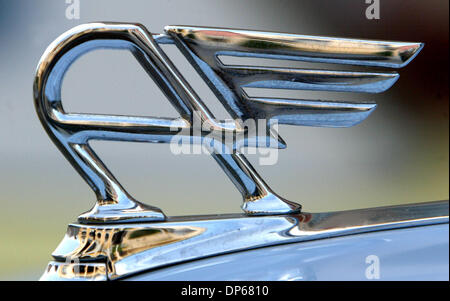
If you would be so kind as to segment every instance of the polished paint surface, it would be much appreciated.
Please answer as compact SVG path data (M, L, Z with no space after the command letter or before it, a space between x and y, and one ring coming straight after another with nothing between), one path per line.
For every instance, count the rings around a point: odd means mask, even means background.
M242 281L248 280L263 281L368 281L400 281L449 281L449 224L437 225L375 232L328 239L269 247L199 260L137 275L125 279L135 281L219 281L223 280ZM371 271L373 264L377 264L379 269L377 276L372 276ZM377 259L376 263L370 260L375 255Z

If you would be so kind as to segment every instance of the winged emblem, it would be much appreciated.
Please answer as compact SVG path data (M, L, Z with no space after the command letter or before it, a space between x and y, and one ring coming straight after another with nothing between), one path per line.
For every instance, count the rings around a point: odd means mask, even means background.
M249 215L287 214L300 211L301 205L283 198L272 191L241 152L239 148L252 145L284 148L287 144L272 130L267 130L263 136L252 136L247 126L242 124L241 120L264 120L269 124L274 121L282 124L327 127L350 127L366 119L376 107L375 103L368 102L285 99L266 97L252 97L245 92L245 88L257 88L379 93L389 89L399 77L398 73L383 71L345 71L234 65L224 63L223 57L251 57L278 60L289 60L340 65L354 65L365 67L401 68L410 62L424 45L420 43L373 41L230 29L183 26L166 26L164 34L152 34L139 24L105 23L90 23L75 27L59 37L47 48L38 65L34 83L34 97L37 113L44 127L55 144L95 192L98 200L93 208L79 217L80 223L152 221L163 221L166 217L160 209L137 201L122 186L102 162L89 145L89 140L106 140L169 143L174 135L185 133L192 142L201 143L205 137L218 137L224 132L233 133L236 138L229 152L221 152L214 148L211 154L243 195L243 211ZM65 72L78 57L87 52L99 48L127 49L131 52L164 93L179 113L180 118L147 117L72 113L64 112L61 96L61 87ZM160 44L175 44L202 77L234 120L230 121L217 120L212 113L161 48ZM197 135L192 134L192 125L195 118L208 126Z

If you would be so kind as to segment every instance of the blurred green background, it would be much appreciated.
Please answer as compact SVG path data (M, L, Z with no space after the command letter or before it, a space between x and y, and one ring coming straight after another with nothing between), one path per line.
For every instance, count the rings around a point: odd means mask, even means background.
M0 0L0 225L2 232L0 243L0 280L38 279L50 259L50 255L65 233L66 225L94 204L94 195L47 137L35 114L32 98L32 82L37 63L44 50L58 35L79 24L94 21L123 21L143 23L151 32L162 32L164 25L175 24L240 28L306 34L402 41L425 42L425 48L411 64L400 70L400 79L389 91L378 95L364 94L305 92L289 92L288 96L302 98L375 100L380 106L363 124L347 129L303 128L284 126L278 131L288 144L288 148L279 152L279 163L273 166L257 166L257 155L249 158L274 190L286 198L302 203L305 211L328 211L448 199L449 192L448 95L448 1L381 0L380 20L367 20L365 16L366 5L364 0L294 1L114 1L108 0L80 1L80 20L68 20L65 13L67 5L65 1ZM93 144L96 151L124 185L137 199L160 207L169 215L239 212L240 195L211 157L204 155L177 156L170 154L168 145L162 145L110 142L98 142ZM68 73L63 88L64 103L67 111L172 116L176 113L129 53L106 51L91 52L80 59ZM213 110L221 110L211 93L175 49L167 47L169 54Z

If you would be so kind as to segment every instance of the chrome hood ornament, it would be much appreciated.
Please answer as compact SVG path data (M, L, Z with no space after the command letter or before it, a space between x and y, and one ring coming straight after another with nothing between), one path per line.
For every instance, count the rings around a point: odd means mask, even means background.
M272 122L294 125L332 127L350 127L364 120L376 107L376 103L366 103L251 97L243 89L247 87L258 88L332 91L377 93L385 91L392 86L399 76L396 72L343 71L226 65L221 58L226 56L305 61L310 62L394 68L403 67L415 57L422 47L421 43L390 42L347 39L228 29L179 26L166 26L164 34L151 34L140 24L91 23L78 26L60 36L47 48L38 65L34 85L34 97L37 113L46 131L59 149L95 192L97 201L93 209L79 217L79 223L110 223L163 221L167 218L160 209L138 202L125 190L90 147L88 142L92 139L168 143L174 135L185 135L194 143L206 143L211 150L211 154L240 191L244 201L242 208L247 215L267 215L299 213L301 205L285 200L270 189L240 151L243 146L285 147L284 141L271 129L261 136L252 135L248 127L240 121L264 119L269 126ZM64 111L61 96L61 86L65 72L78 57L87 52L99 48L127 49L131 52L164 93L179 113L180 118L142 117L68 113ZM175 44L199 73L234 120L230 121L217 120L161 48L160 44ZM232 133L235 138L231 146L213 145L223 133ZM196 119L207 125L197 136L192 134L192 124ZM218 151L226 147L228 152Z
M368 103L252 97L243 90L248 87L261 88L378 93L386 90L399 78L396 72L341 71L229 65L221 59L228 56L300 61L372 67L400 68L409 63L422 48L423 44L345 39L227 29L178 26L167 26L164 34L151 34L140 24L91 23L78 26L60 36L47 48L38 65L34 85L34 101L39 118L54 143L95 192L98 200L92 209L78 218L78 223L70 224L64 239L52 254L54 261L50 262L41 280L103 280L118 279L164 266L221 254L268 246L382 230L444 223L448 223L448 201L337 212L315 213L300 212L300 205L286 200L274 193L246 159L240 149L246 146L285 148L285 143L271 126L274 122L293 125L333 127L350 127L364 120L376 107L376 103ZM166 217L160 209L136 201L121 185L89 146L91 139L168 143L177 135L206 147L242 194L244 214L174 217ZM99 48L127 49L131 52L179 112L180 118L145 117L70 113L64 111L61 96L61 86L65 72L78 57L87 52ZM231 121L218 121L159 46L174 43L199 73L231 116ZM248 121L265 120L265 131L256 133ZM223 133L234 136L230 144L219 139ZM196 119L202 122L201 132L193 129Z

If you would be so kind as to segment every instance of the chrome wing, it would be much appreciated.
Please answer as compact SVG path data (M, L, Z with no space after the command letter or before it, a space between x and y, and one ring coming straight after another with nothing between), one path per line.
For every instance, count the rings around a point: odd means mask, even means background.
M227 56L300 61L341 65L356 65L368 67L377 67L400 68L408 64L419 52L423 48L423 43L409 43L337 38L230 29L177 26L168 26L164 29L194 66L233 117L243 119L254 118L277 119L278 123L296 125L330 127L345 127L352 126L362 121L377 107L374 102L331 101L249 97L243 88L258 88L304 90L377 93L383 92L390 88L400 76L397 72L365 71L348 71L229 65L223 63L222 58Z

